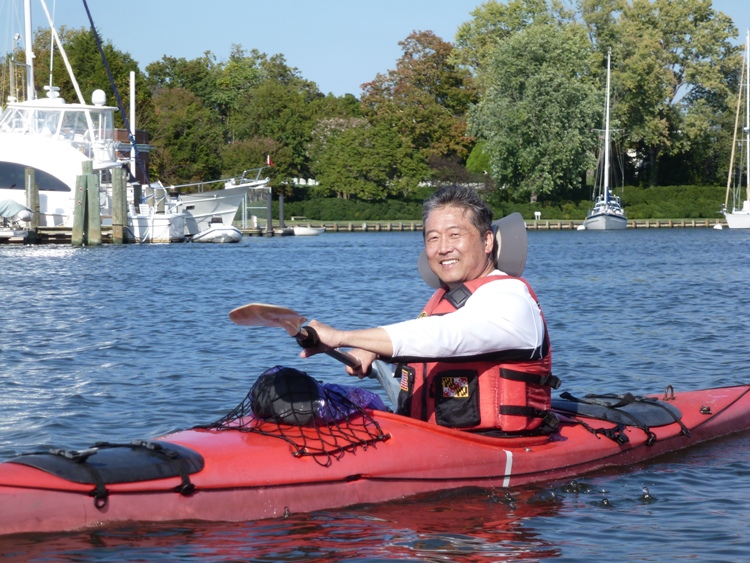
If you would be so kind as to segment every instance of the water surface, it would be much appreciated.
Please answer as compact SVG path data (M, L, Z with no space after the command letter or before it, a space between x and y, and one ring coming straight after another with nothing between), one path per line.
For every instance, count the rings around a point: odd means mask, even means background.
M415 271L422 233L327 233L318 237L247 238L235 245L134 245L76 249L65 246L0 247L0 302L3 308L0 336L0 458L48 447L84 448L99 440L118 441L150 437L218 419L240 402L258 374L277 363L297 367L325 381L345 381L343 367L325 355L302 361L297 344L280 329L238 327L228 321L227 312L247 302L276 303L342 328L371 326L417 316L431 292ZM750 519L750 434L742 434L637 466L519 490L468 489L268 521L227 524L142 524L70 534L37 535L0 539L0 560L51 561L275 561L317 560L502 561L533 560L583 561L742 560L750 558L746 524ZM554 371L572 394L611 392L657 393L672 384L677 391L748 382L748 296L750 232L706 229L650 229L619 232L530 231L526 276L536 291L550 326ZM377 384L366 380L363 385L377 392Z

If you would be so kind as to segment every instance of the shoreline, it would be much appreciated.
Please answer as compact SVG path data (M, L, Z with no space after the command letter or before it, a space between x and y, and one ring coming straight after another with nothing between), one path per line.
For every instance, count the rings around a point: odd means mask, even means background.
M272 226L272 234L267 233L267 229L265 224L252 228L239 227L245 236L285 236L292 227L325 227L327 232L379 232L422 231L423 226L421 221L342 221L335 222L317 221L293 221L281 223L274 222ZM642 220L629 220L627 228L632 229L675 228L714 228L719 225L723 228L728 228L725 219L644 219ZM577 230L584 220L525 220L526 230Z
M336 222L314 221L293 221L281 223L276 222L272 223L272 230L268 231L265 224L260 224L256 227L247 228L235 223L244 236L293 236L293 227L325 227L327 233L423 231L422 221L414 221L340 221ZM722 219L647 219L645 220L629 220L627 229L696 228L727 228L726 220ZM67 227L39 227L36 234L37 242L31 243L20 237L0 239L0 244L71 244L72 229ZM536 230L576 230L583 224L582 220L530 220L525 222L527 231ZM112 227L102 227L102 243L111 245L112 237Z

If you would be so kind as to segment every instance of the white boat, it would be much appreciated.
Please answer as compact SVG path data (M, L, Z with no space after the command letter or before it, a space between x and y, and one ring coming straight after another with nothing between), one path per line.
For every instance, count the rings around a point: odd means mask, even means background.
M155 208L142 203L137 213L135 207L131 205L128 213L127 224L124 230L124 237L126 242L145 243L162 243L181 242L185 240L185 233L186 215L181 213L157 213Z
M54 97L9 103L0 118L0 199L11 199L23 205L27 202L25 169L30 168L34 170L34 180L39 188L39 226L72 226L76 179L83 174L83 162L91 162L95 172L105 179L100 192L100 207L103 215L111 216L111 200L105 186L110 168L123 165L115 158L114 124L113 117L115 108L104 106L101 102L104 93L100 90L95 92L95 104L66 103L62 98ZM50 89L49 93L53 96L57 93Z
M128 228L126 232L126 240L136 242L183 242L186 238L196 242L238 242L242 237L241 232L232 225L239 208L246 199L250 190L257 190L264 195L271 190L268 186L269 178L260 178L263 167L245 171L239 177L185 185L167 186L156 183L145 189L149 194L141 198L146 202L138 205L138 213L133 212L133 205L128 215ZM182 189L189 189L199 185L208 190L196 193L182 193ZM213 190L209 187L217 184L224 187ZM128 192L130 201L133 197L131 187ZM209 235L208 230L214 230Z
M294 236L316 236L321 234L325 232L325 227L298 226L293 226Z
M17 229L10 227L4 227L0 226L0 240L9 241L13 239L18 239L19 242L26 238L29 233L28 229Z
M192 242L201 243L236 243L241 241L243 236L241 232L237 227L221 225L209 228L192 237Z
M740 82L741 85L738 100L732 148L731 152L726 197L722 212L730 229L750 229L750 179L746 179L747 184L744 191L741 184L743 173L743 157L739 158L737 170L735 170L735 149L738 145L737 139L739 118L741 111L741 104L743 100L742 89L745 88L745 124L744 128L745 136L744 146L745 156L745 167L746 175L750 173L750 29L746 33L746 46ZM730 193L732 197L732 212L729 211L729 203Z
M136 217L139 223L149 225L151 221L160 219L163 223L162 233L166 232L168 223L175 223L169 227L171 242L177 242L187 239L197 242L239 242L242 238L242 233L233 224L239 208L249 198L249 192L253 191L253 198L257 199L270 193L269 178L261 178L263 167L246 170L238 177L205 182L172 186L166 186L156 183L147 188L148 195L144 197L146 210ZM199 187L205 191L195 193L183 193L183 190L195 188ZM134 232L136 228L129 213L128 225ZM162 240L142 240L141 242L165 242ZM221 186L217 189L210 188L216 185Z
M29 230L20 223L28 223L31 219L33 214L31 210L15 201L11 200L0 200L0 239L6 241L12 239L24 239L28 237Z
M9 199L25 205L27 201L26 170L31 169L39 189L38 226L73 227L77 178L84 173L84 164L90 163L93 171L99 175L99 203L102 225L111 224L111 170L128 165L129 159L117 157L118 144L115 138L114 116L116 108L105 105L105 93L97 89L93 94L91 104L85 103L76 79L48 12L45 2L41 0L53 36L57 42L57 47L67 66L69 76L79 99L79 103L68 103L60 97L56 87L46 86L47 98L37 99L34 87L34 70L32 64L25 65L26 98L22 102L10 97L0 119L0 199ZM130 217L125 232L126 239L141 241L150 239L161 240L160 235L154 235L157 221L147 213L133 222ZM24 2L25 43L26 61L33 61L30 1ZM184 217L180 227L184 231Z
M619 197L613 194L610 188L610 79L610 69L611 49L608 55L606 89L605 124L604 155L603 170L601 174L597 174L596 187L597 194L594 203L594 207L589 212L583 224L585 230L621 230L627 228L627 217Z
M47 98L37 99L34 87L34 73L32 65L25 65L26 98L22 102L11 96L0 118L0 200L9 199L26 206L26 168L32 169L39 188L39 226L72 226L76 180L83 172L83 164L89 162L100 176L100 205L104 224L111 216L111 197L106 187L111 169L124 164L117 159L114 123L115 108L104 105L105 95L102 90L94 91L91 104L85 102L66 55L51 21L44 0L40 3L44 9L59 50L68 67L70 78L78 97L79 103L68 103L60 97L56 87L46 86ZM30 1L24 3L25 40L26 60L33 61Z
M209 228L204 230L192 236L190 240L193 242L206 243L236 243L242 241L242 232L236 227L232 225L224 225L220 217L216 217L210 224Z
M59 50L68 67L69 75L80 102L68 103L59 96L56 87L47 87L47 98L36 99L32 65L25 65L27 90L25 101L10 100L0 118L0 200L8 199L27 206L26 181L26 168L32 168L39 188L39 226L60 226L72 228L77 178L82 175L84 163L91 163L100 180L100 209L103 225L111 225L112 202L111 169L130 165L134 169L132 157L118 158L119 143L115 139L114 117L116 108L104 105L106 95L100 90L95 91L91 104L84 103L80 90L43 0L40 0ZM134 184L128 184L128 201L139 211L129 213L125 234L126 240L142 242L163 242L167 239L184 241L185 235L195 235L208 228L211 217L220 216L225 224L231 224L244 197L252 188L266 188L269 180L260 178L261 167L253 178L246 172L240 177L199 184L208 190L201 193L180 193L184 189L190 189L198 183L167 188L144 186L144 192L151 193L144 200L134 201ZM33 61L30 1L24 3L26 60ZM141 212L141 203L150 206L147 212ZM217 182L222 189L209 189Z
M188 236L194 236L211 227L217 217L221 219L221 223L226 226L232 226L240 206L246 199L250 191L262 194L270 193L269 178L261 178L263 167L246 170L238 177L194 184L172 186L166 190L173 195L165 200L166 210L176 213L184 213L186 217L185 229ZM192 188L196 186L209 189L198 193L182 193L183 190ZM220 189L210 189L211 185L219 185Z

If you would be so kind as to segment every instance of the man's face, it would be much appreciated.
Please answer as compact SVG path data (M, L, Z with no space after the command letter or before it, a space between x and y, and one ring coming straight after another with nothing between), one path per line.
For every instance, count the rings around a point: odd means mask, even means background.
M452 289L462 283L487 275L495 268L489 257L493 247L493 234L489 231L481 234L471 221L471 212L454 206L447 206L432 210L425 223L425 250L430 269L447 285Z

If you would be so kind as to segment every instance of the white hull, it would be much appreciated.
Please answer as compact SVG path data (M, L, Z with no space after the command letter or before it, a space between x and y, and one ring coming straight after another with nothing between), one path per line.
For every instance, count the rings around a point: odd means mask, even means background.
M625 216L605 213L588 216L584 223L585 230L623 230L627 228L627 219Z
M296 226L292 228L295 236L316 236L321 234L325 232L325 227L317 227L319 228L309 227Z
M727 226L731 229L750 229L750 201L742 201L742 209L735 209L730 213L725 210L724 215L727 221Z
M236 243L242 241L242 234L240 230L233 226L215 226L205 230L193 236L191 240L197 243Z
M724 213L728 228L733 229L750 229L750 210L744 209L742 210L736 210L730 213L726 212ZM750 207L747 201L745 207Z
M267 179L256 182L252 182L222 189L190 194L182 194L173 203L175 211L181 212L186 215L186 235L196 235L209 228L212 221L219 217L223 225L232 225L238 210L247 192L252 188L264 187L269 183Z
M20 229L6 228L0 227L0 239L26 238L30 232L28 230Z
M161 243L182 242L185 238L185 222L186 218L184 214L136 214L134 215L129 213L127 226L124 232L126 242L147 243Z

